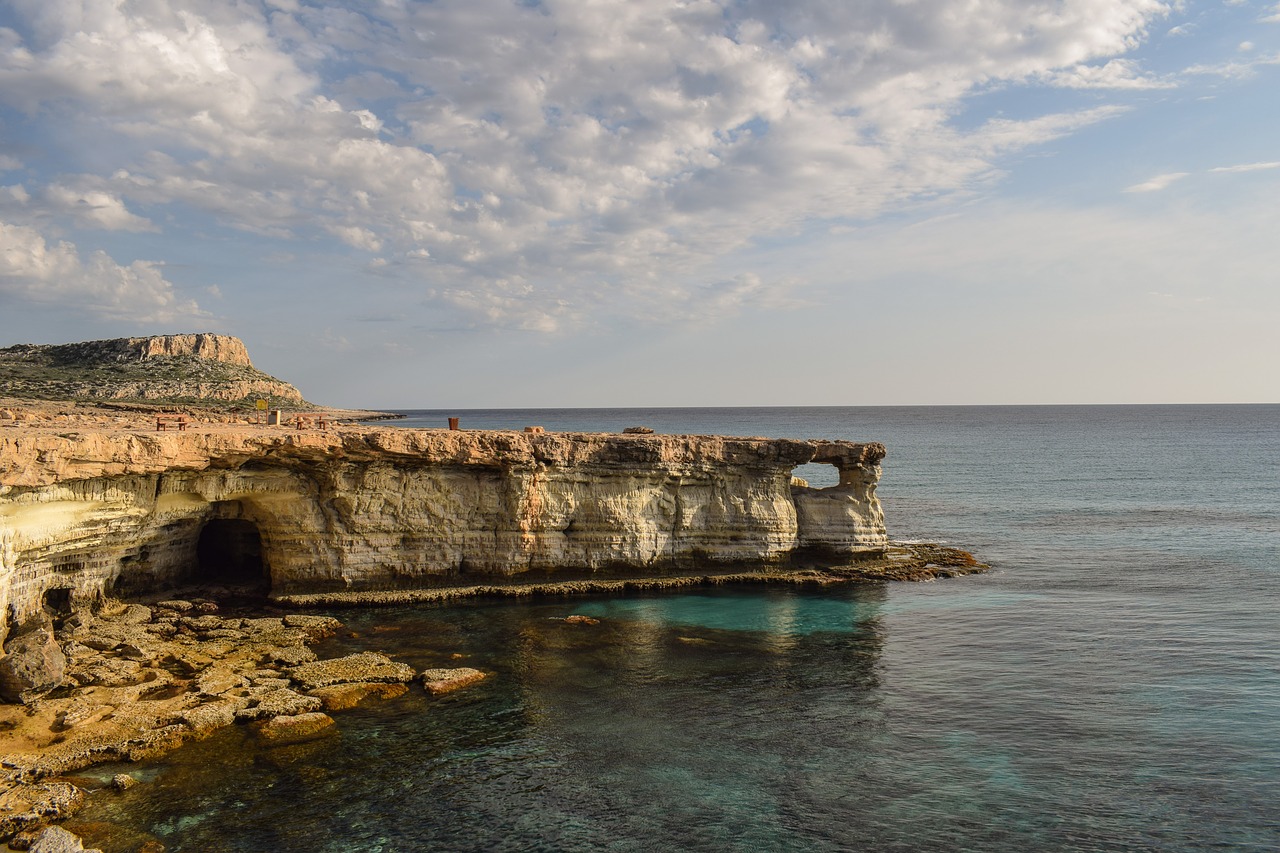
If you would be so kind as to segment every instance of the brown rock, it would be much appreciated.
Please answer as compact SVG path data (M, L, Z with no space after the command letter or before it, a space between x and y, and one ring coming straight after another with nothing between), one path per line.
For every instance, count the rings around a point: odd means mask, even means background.
M6 838L22 830L33 829L54 820L62 819L76 812L83 805L85 794L81 789L71 783L59 780L49 780L32 784L19 784L0 790L0 838Z
M485 673L472 668L465 667L450 669L430 669L423 672L420 677L427 692L433 695L439 695L450 692L475 683L485 678Z
M335 659L315 661L290 668L286 673L306 691L341 684L367 682L406 683L414 679L414 670L406 664L395 662L386 656L375 652L366 652Z
M320 688L310 691L310 695L321 699L323 710L330 711L349 710L369 698L388 699L403 695L408 689L407 685L402 683L350 683Z
M114 775L111 781L111 787L118 791L124 791L138 784L137 780L128 774L122 773Z
M296 715L277 716L259 723L255 724L256 732L260 740L269 745L283 745L300 743L335 734L334 720L326 714L319 712L310 712Z
M31 629L11 639L5 646L6 656L0 660L0 700L26 704L59 685L62 681L66 672L66 658L49 627L43 624L38 624Z
M250 698L248 706L236 712L236 720L251 721L266 719L278 716L292 716L317 711L321 708L321 700L313 696L305 696L288 689L267 689Z
M184 723L192 729L198 737L204 737L216 730L234 724L236 717L236 713L247 705L247 701L241 698L204 704L182 712L181 717Z
M329 617L300 614L291 614L283 617L283 624L287 627L304 629L313 641L332 636L342 627L340 620Z
M86 853L96 853L92 849L87 851L79 837L59 826L50 826L43 830L35 839L29 849L33 853Z

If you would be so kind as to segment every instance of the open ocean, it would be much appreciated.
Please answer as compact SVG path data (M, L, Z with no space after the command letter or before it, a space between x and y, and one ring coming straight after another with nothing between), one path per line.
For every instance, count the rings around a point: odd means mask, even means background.
M889 448L879 492L892 538L947 542L994 564L990 574L929 583L869 584L821 590L751 587L641 595L465 603L416 609L332 611L360 636L325 641L322 656L378 648L420 668L468 664L494 673L482 684L437 700L418 692L337 715L340 735L299 747L256 750L240 726L146 766L97 768L103 778L124 768L146 782L120 794L98 793L70 828L91 827L85 841L159 838L170 851L1159 851L1280 851L1280 405L438 411L415 412L398 426L444 426L449 415L471 428L617 431L638 424L664 432L879 440ZM834 482L834 468L798 471L817 486ZM597 627L553 621L575 612L601 618Z

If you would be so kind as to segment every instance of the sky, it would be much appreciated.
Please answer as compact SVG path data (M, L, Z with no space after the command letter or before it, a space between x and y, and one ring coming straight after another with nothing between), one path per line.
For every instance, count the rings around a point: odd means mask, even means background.
M1274 0L469 0L330 2L295 0L2 0L0 13L0 346L211 330L243 338L257 367L294 383L315 403L374 408L1280 402L1280 3Z

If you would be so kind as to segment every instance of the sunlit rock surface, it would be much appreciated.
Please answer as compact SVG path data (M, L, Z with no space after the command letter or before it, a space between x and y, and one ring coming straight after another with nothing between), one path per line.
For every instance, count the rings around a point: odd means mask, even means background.
M65 432L11 428L0 433L0 602L11 625L42 609L71 612L109 592L152 591L174 582L266 579L274 594L406 588L659 572L682 567L748 562L778 564L800 549L850 553L879 551L886 543L883 515L874 492L885 448L878 444L705 436L532 433L346 427L312 432L257 428L157 433L106 429ZM811 461L830 463L840 470L840 485L827 489L792 488L792 470Z

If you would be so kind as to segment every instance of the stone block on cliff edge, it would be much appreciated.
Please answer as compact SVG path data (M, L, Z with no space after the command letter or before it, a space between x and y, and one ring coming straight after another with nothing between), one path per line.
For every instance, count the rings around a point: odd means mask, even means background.
M433 695L439 695L450 692L475 683L485 678L485 673L473 668L463 667L450 669L430 669L423 672L420 677L423 681L424 689Z
M287 674L306 691L338 684L362 682L408 683L414 679L415 673L411 666L390 660L387 656L374 652L365 652L344 657L302 664L287 670Z
M66 670L66 658L50 629L44 625L38 625L32 629L10 640L5 647L6 656L0 660L0 698L7 702L19 702L25 704L62 683Z

